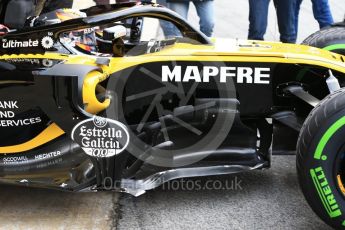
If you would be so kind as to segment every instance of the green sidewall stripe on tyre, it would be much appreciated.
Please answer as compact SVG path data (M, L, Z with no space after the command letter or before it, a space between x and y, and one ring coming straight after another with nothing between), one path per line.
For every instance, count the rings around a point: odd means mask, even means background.
M333 218L340 216L341 212L332 192L325 177L323 172L322 167L319 167L315 169L310 169L310 174L318 194L322 202L322 203L330 217ZM329 127L322 137L317 146L316 150L314 154L314 159L321 160L319 159L325 160L327 159L327 155L323 153L324 149L328 142L335 133L341 128L345 125L345 115L339 119L332 125ZM318 177L317 172L321 173L323 175ZM325 194L325 187L327 192L329 193ZM329 200L332 200L332 204L330 204ZM320 179L324 180L321 184Z
M314 158L318 160L322 159L325 160L327 156L328 155L322 155L325 147L329 140L339 129L345 125L345 116L343 116L343 117L336 121L326 132L322 137L318 145L314 154Z
M339 49L345 49L345 44L335 44L333 45L329 45L329 46L322 48L325 50L331 51Z
M323 205L325 208L328 214L331 218L334 218L342 215L341 211L337 202L335 199L327 180L323 172L322 167L319 167L315 169L311 169L310 172L313 182L321 200Z

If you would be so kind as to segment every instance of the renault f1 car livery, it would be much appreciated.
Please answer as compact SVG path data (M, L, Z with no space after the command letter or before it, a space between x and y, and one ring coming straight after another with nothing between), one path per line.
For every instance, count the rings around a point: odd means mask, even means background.
M339 228L345 225L345 166L344 162L345 104L345 56L309 46L270 42L223 39L210 39L195 29L175 13L155 4L137 5L128 3L114 5L105 9L100 6L93 7L80 12L65 9L29 19L26 28L2 34L0 41L0 182L72 191L93 191L110 190L126 192L137 196L170 180L178 178L225 174L269 168L272 154L297 153L298 172L304 194L314 211L331 226Z

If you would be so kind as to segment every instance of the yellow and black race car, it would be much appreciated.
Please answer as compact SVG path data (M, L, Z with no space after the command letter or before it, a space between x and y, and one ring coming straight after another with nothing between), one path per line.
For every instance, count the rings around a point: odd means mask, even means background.
M209 39L172 11L158 5L129 3L112 5L107 7L97 6L81 11L63 9L29 19L26 28L4 34L0 39L0 182L73 191L92 191L109 190L126 192L137 196L170 180L178 178L227 174L270 167L271 154L297 153L298 172L304 194L315 212L330 225L337 228L345 225L345 107L345 56L309 46L270 42L223 39ZM344 29L340 26L343 30L339 40L332 44L334 49L342 52L340 43L345 40ZM309 41L318 41L315 34Z

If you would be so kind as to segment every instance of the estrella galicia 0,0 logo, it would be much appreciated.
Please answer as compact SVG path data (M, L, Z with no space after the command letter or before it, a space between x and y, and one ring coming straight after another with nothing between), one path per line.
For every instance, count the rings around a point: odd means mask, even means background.
M87 119L79 123L73 128L71 136L74 141L79 144L86 154L93 157L101 157L105 158L114 156L120 153L126 149L129 143L130 138L129 133L125 125L120 122L106 118L95 116L93 118Z

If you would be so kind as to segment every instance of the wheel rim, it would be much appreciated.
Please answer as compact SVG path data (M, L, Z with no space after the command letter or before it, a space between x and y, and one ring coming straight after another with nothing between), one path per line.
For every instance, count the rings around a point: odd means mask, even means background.
M335 183L337 186L337 190L338 190L340 194L342 194L343 199L345 199L345 143L339 150L334 163L334 176L336 183Z

